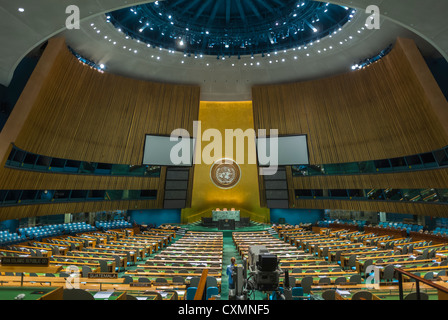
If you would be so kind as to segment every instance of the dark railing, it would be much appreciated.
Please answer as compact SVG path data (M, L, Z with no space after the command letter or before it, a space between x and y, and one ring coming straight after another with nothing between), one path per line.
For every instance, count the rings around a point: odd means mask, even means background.
M366 161L345 163L331 164L301 165L296 165L292 166L292 172L293 176L321 176L367 174L396 173L397 172L410 172L423 170L438 169L448 167L448 146L443 148L430 152L394 158Z
M448 189L433 188L419 189L397 189L385 188L383 189L303 189L295 189L295 199L313 199L320 200L325 199L342 200L365 201L401 202L405 202L436 203L448 203Z
M13 146L6 162L5 167L15 169L51 173L78 174L86 175L119 176L148 177L160 177L161 170L161 166L137 165L115 164L83 161L50 157L29 152L21 149L14 145Z
M440 292L440 291L448 295L448 288L442 286L433 282L433 281L428 280L416 275L399 268L395 268L398 274L399 292L399 296L400 300L404 300L403 287L403 276L406 276L410 278L415 280L416 284L416 286L417 300L421 300L420 291L420 282L436 289Z

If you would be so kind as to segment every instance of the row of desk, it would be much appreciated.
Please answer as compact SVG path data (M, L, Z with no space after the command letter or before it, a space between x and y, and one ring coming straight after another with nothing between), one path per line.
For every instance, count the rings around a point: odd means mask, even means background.
M93 293L105 290L109 293L97 295L102 298L106 296L112 300L125 298L127 294L139 294L140 299L177 299L183 296L185 291L185 286L167 286L161 285L144 287L136 286L126 278L101 279L89 277L92 273L117 275L118 270L125 271L147 257L167 247L176 236L175 231L152 229L140 234L134 234L132 229L112 230L104 232L95 232L78 234L74 236L70 236L49 238L41 242L33 241L8 248L0 248L0 256L12 257L42 257L49 258L49 266L0 266L0 291L16 292L10 288L20 288L26 292L25 288L39 289L44 288L46 292L53 287L60 286L64 288L76 280L78 287ZM73 278L73 265L80 269L79 277ZM38 299L47 299L47 296L35 294L31 297ZM52 298L60 296L51 294ZM56 293L60 291L55 289Z

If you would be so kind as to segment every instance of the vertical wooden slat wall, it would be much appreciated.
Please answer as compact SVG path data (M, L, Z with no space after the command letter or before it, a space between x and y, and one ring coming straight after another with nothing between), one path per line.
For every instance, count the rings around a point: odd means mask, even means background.
M254 111L255 129L278 129L280 135L308 134L309 158L311 164L329 164L392 158L411 155L435 150L448 145L448 137L429 101L410 63L397 43L392 52L381 60L365 69L323 79L303 82L275 85L255 86L252 91Z
M428 83L423 81L422 69L427 80L429 71L427 66L416 65L424 60L414 58L420 55L415 45L406 39L398 39L391 53L378 62L364 69L319 80L272 85L255 86L252 91L254 112L255 129L278 129L280 135L307 134L310 164L327 164L366 161L407 156L437 150L448 145L447 127L444 120L448 111L446 99L440 99L441 92L439 88L428 88ZM448 188L448 169L433 169L406 173L369 174L332 176L294 177L288 173L288 185L290 197L294 195L294 189L332 189L407 188L411 189L430 188ZM379 203L355 201L309 200L294 200L289 202L296 208L335 209L377 211L448 216L448 206L411 203Z
M170 135L174 129L183 128L193 134L193 121L198 120L200 88L196 86L159 83L136 80L107 73L100 73L82 64L63 46L50 71L50 75L34 101L30 113L14 143L21 149L38 154L74 160L132 165L142 164L145 134ZM43 173L4 168L6 156L0 169L0 190L52 190L56 189L101 190L158 190L157 200L89 202L39 205L28 205L0 208L0 220L11 219L37 215L56 214L70 212L99 211L108 209L163 208L163 200L165 181L165 167L160 178L98 176ZM61 39L52 39L47 46L52 46L52 41L61 41Z
M82 65L68 50L63 50L56 60L49 81L42 89L26 122L15 143L18 147L28 151L49 156L78 160L119 164L141 164L143 156L145 134L170 135L174 129L183 128L193 134L193 121L197 120L200 90L199 86L177 85L142 81L110 74L106 72L102 74Z

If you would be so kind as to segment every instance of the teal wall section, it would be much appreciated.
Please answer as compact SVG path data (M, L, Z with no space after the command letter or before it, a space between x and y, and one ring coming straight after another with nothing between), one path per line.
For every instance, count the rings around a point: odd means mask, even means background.
M324 210L299 209L270 209L270 215L271 223L279 223L279 218L284 218L286 223L293 225L304 223L315 223L320 220L323 220L324 216Z
M138 224L153 224L157 227L165 223L174 223L178 224L181 223L181 209L156 209L154 210L128 210L128 215L131 223L135 221Z

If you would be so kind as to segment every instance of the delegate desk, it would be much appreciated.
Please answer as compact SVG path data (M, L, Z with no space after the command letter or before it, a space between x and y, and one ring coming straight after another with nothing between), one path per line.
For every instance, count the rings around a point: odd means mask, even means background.
M240 211L238 210L233 210L235 211L230 210L224 211L218 211L214 210L213 212L212 210L212 221L215 222L216 222L220 220L229 220L240 221Z
M321 295L326 290L333 289L338 292L340 300L350 300L353 295L358 291L368 291L372 293L375 300L399 300L399 289L398 285L388 284L390 285L374 283L369 284L355 284L357 285L348 284L328 285L312 286L311 293L314 295ZM437 291L431 287L425 284L420 284L420 291L428 294L430 300L438 300ZM403 287L404 295L415 292L415 283L408 282L404 282Z
M87 291L92 294L94 298L94 300L107 300L111 301L118 300L126 300L126 292L120 291L104 291L106 292L100 291L99 292L93 291Z
M43 288L29 287L17 286L19 287L0 286L0 300L14 300L18 295L23 294L24 296L23 300L62 300L63 294L63 287L47 287Z

